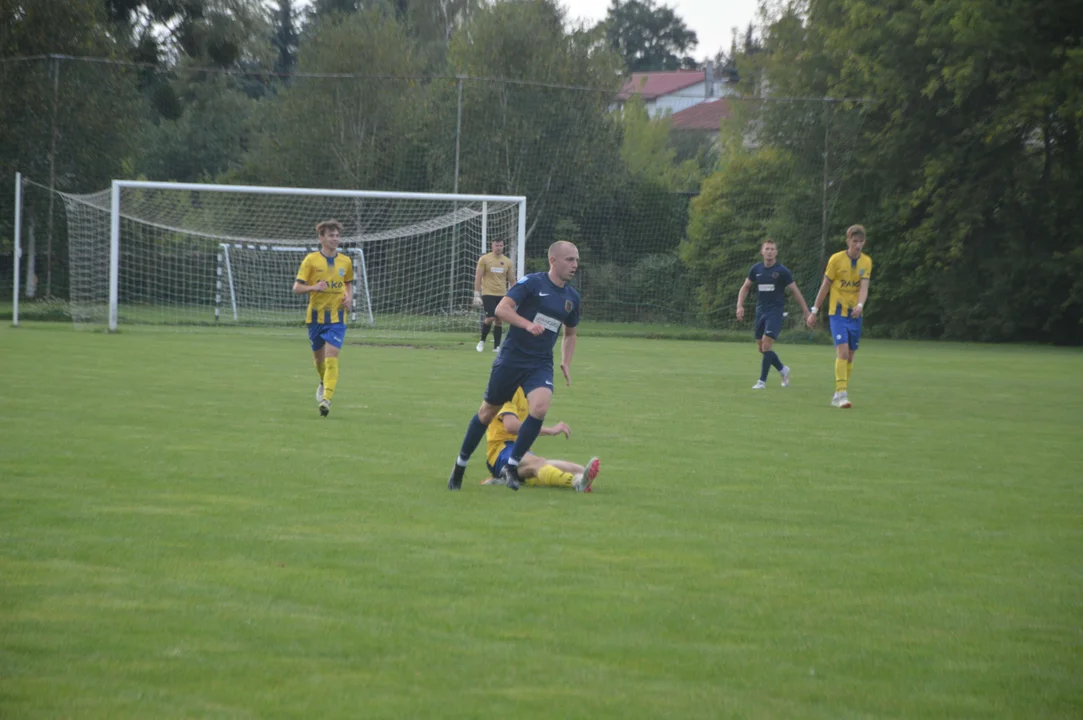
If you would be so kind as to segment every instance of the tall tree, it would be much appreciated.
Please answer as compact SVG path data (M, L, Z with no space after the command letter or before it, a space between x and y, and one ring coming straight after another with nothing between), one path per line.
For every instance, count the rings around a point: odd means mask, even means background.
M110 31L100 0L38 0L29 3L18 0L0 0L0 57L7 59L0 63L0 196L11 197L13 174L17 170L38 183L54 185L58 190L79 191L98 190L117 175L134 150L140 111L134 71L117 64L68 60L58 57L23 60L18 58L52 53L91 56L114 60L122 58L123 49ZM48 232L42 291L47 295L63 291L66 245L55 241L50 230L55 213L46 214L42 208L27 208L28 213L40 213L43 219L38 226ZM9 228L0 228L0 236L6 235Z
M861 185L878 191L870 208L870 251L883 238L878 285L884 285L883 313L900 331L960 338L1083 341L1083 260L1077 238L1083 235L1083 222L1076 210L1083 201L1083 86L1082 17L1070 0L1007 4L992 0L953 0L935 3L840 1L812 5L808 23L824 38L825 54L839 68L833 92L879 100L866 122Z
M299 14L294 8L292 0L278 0L278 7L274 10L272 44L276 54L274 68L276 73L280 75L287 75L295 70L299 40L299 31L297 25Z
M698 44L697 36L676 13L673 9L665 5L658 6L654 0L611 0L604 23L607 38L614 50L623 58L626 69L630 72L670 70L696 67L696 62L689 54Z
M424 131L427 109L426 88L415 80L421 75L421 63L401 23L389 12L378 8L321 19L302 39L299 57L299 71L329 77L297 77L288 87L267 101L262 109L263 123L257 145L249 155L240 177L262 183L374 189L417 190L428 189L423 163L412 154Z
M170 64L184 57L191 58L220 67L232 67L249 55L261 52L266 43L267 11L259 0L103 0L107 14L115 25L118 37L128 44L134 59L153 63L164 62Z
M552 0L495 3L477 12L467 30L453 37L450 58L456 72L471 77L463 83L460 191L527 195L531 237L541 227L546 247L558 222L573 216L595 189L604 187L617 159L616 129L607 109L617 89L619 59L600 42L600 32L568 30L562 9Z

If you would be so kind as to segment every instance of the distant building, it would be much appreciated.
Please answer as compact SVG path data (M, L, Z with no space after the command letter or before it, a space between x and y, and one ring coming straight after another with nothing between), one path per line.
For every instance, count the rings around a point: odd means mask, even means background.
M733 108L730 98L712 98L672 114L670 127L672 132L695 133L702 133L706 139L712 142L716 141L719 135L722 121L732 116Z
M617 97L618 107L626 101L637 94L644 100L650 118L679 113L707 101L734 94L731 77L717 78L714 70L713 63L709 61L703 69L634 73L625 82Z

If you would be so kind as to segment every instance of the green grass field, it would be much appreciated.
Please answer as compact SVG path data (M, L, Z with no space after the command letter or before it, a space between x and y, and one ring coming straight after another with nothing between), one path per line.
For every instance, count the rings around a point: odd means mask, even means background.
M573 438L539 438L538 453L582 462L595 453L604 461L594 494L478 486L485 474L482 453L476 454L462 493L448 493L445 481L469 417L479 403L492 355L473 352L473 338L439 349L350 345L343 350L341 383L330 419L317 417L306 337L130 331L111 336L42 323L0 332L0 717L5 718L902 718L1083 717L1083 377L1079 350L868 341L857 356L849 412L831 408L833 350L821 345L780 344L780 355L794 370L792 388L751 392L759 361L752 344L593 337L584 323L570 388L559 387L548 421L567 420Z

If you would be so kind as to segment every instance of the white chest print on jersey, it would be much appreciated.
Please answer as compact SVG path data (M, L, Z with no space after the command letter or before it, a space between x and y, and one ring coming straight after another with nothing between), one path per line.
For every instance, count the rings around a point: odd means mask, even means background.
M550 293L544 293L540 292L537 294L541 297L545 297L550 295Z
M759 292L769 292L774 291L775 287L774 283L770 284L760 283L758 287Z
M534 322L535 322L541 325L545 328L555 333L559 331L560 325L563 323L559 320L539 312L535 315Z
M504 273L504 268L502 267L492 267L491 269L490 267L490 272L495 273Z

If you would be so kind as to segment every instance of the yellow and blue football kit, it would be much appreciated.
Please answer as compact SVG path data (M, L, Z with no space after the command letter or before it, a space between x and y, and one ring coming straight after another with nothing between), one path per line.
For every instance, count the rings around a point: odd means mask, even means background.
M353 265L351 259L342 253L338 253L331 259L318 251L309 254L303 259L297 274L297 280L306 285L314 285L321 281L327 282L326 290L310 292L308 306L306 312L306 322L310 324L345 324L346 310L342 304L347 284L354 281Z
M354 281L353 263L349 257L341 253L329 258L321 252L317 251L307 255L303 260L297 273L297 281L308 286L315 285L321 281L327 283L324 291L310 291L306 316L311 349L316 353L329 343L340 350L346 334L346 309L343 305L347 284ZM321 385L318 397L329 404L337 387L338 371L338 356L315 361ZM321 409L321 414L326 414L325 409Z
M509 457L517 435L509 432L505 427L502 420L503 416L510 413L516 416L520 422L526 419L529 412L528 402L521 386L515 392L511 400L503 405L487 429L487 464L494 477L498 475L501 468Z
M846 251L841 251L831 256L825 270L825 276L831 281L829 301L829 315L836 316L850 317L853 308L858 302L861 280L871 280L872 259L863 253L856 259L851 258Z
M856 351L859 346L862 328L862 317L852 318L853 309L859 302L860 287L863 280L871 280L872 261L870 257L862 253L857 259L851 258L846 251L839 251L829 259L824 275L831 281L829 301L829 326L836 346L846 344L851 351ZM847 390L849 380L852 374L852 362L841 358L835 358L835 388L837 393Z
M529 405L522 388L518 388L512 399L503 405L487 429L487 465L492 477L497 477L511 455L517 435L508 431L503 422L503 417L508 414L514 414L522 424L529 414ZM537 470L537 475L522 480L528 486L573 488L575 477L572 473L563 471L550 464L546 464Z

